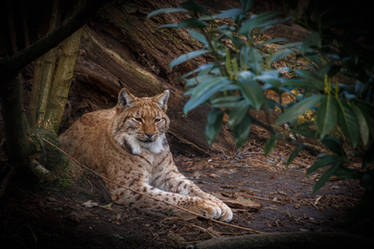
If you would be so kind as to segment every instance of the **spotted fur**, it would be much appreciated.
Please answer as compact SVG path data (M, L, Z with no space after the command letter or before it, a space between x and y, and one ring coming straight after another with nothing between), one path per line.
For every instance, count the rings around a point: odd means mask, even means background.
M60 141L64 150L78 160L111 180L107 185L113 201L120 204L137 207L143 209L170 209L171 207L166 204L129 190L126 186L139 192L143 192L157 199L165 201L202 214L208 217L230 221L233 215L231 209L220 200L212 195L205 192L179 172L174 162L165 134L168 130L170 121L166 114L169 91L165 90L162 94L152 97L137 98L125 89L121 89L117 105L111 109L101 110L85 114L60 136Z

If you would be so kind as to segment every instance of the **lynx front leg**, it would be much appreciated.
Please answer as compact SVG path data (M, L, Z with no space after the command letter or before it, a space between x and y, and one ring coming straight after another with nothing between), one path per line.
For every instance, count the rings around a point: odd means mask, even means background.
M141 208L154 210L155 209L160 209L167 210L173 208L171 205L167 205L165 202L173 204L192 211L203 215L208 217L217 219L222 216L222 212L220 208L213 202L196 196L189 196L181 194L169 192L162 190L145 183L141 183L131 187L137 192L134 192L122 187L116 188L111 191L111 195L114 202L125 205L134 206Z
M232 210L223 202L214 196L210 194L205 192L179 172L175 168L166 173L164 177L159 179L155 178L154 184L161 189L172 192L195 197L198 197L202 199L207 200L214 203L221 211L221 217L218 217L225 221L231 221L233 216Z

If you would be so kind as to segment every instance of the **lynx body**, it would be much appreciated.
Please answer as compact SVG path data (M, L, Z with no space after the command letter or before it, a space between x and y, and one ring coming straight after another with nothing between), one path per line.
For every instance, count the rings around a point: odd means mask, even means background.
M169 91L165 90L162 94L152 97L137 98L125 89L121 89L117 105L111 109L101 110L85 114L59 137L63 149L76 159L111 181L106 183L112 199L116 203L136 207L142 209L169 209L173 207L163 202L167 202L202 214L208 217L228 221L232 219L233 214L230 208L220 200L212 195L205 192L179 172L174 162L165 134L169 126L169 119L166 114ZM128 187L137 191L137 192L130 191ZM160 202L154 199L165 201Z

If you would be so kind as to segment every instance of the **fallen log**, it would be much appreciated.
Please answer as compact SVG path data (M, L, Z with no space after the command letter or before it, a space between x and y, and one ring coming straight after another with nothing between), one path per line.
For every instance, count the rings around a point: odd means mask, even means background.
M269 233L230 237L221 237L208 240L197 243L195 248L198 249L268 249L272 248L280 249L303 248L303 249L326 248L371 248L373 242L367 238L359 236L345 233L325 232L290 232L288 233Z
M204 134L208 108L200 108L193 111L186 116L183 113L183 106L187 99L183 94L182 90L163 79L146 70L134 60L129 52L125 47L121 47L118 42L108 38L104 39L101 35L97 33L90 28L86 27L83 33L81 43L81 50L75 71L75 84L85 85L97 92L102 93L101 98L108 98L107 104L103 106L95 99L98 94L84 94L90 99L89 101L93 110L114 105L119 91L121 87L125 87L138 96L150 96L155 95L166 89L171 89L171 95L168 106L168 114L171 120L171 125L168 133L179 143L179 150L184 150L188 147L192 147L194 151L204 154L208 154L212 152L228 151L233 149L233 145L227 136L220 136L211 148L207 143Z

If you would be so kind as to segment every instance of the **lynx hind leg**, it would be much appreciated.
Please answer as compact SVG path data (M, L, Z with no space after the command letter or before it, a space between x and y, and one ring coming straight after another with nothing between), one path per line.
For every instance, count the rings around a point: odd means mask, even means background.
M178 206L183 208L205 216L210 218L219 219L222 217L222 211L220 207L215 203L209 200L203 199L199 197L195 196L189 196L181 194L169 192L164 191L146 184L145 184L135 189L137 192L141 192L145 194L136 193L124 188L118 188L112 191L111 192L112 198L115 203L136 207L147 210L147 209L156 210L172 210L176 213L179 213L183 210L179 210L173 206ZM170 203L174 205L168 205L167 203Z

